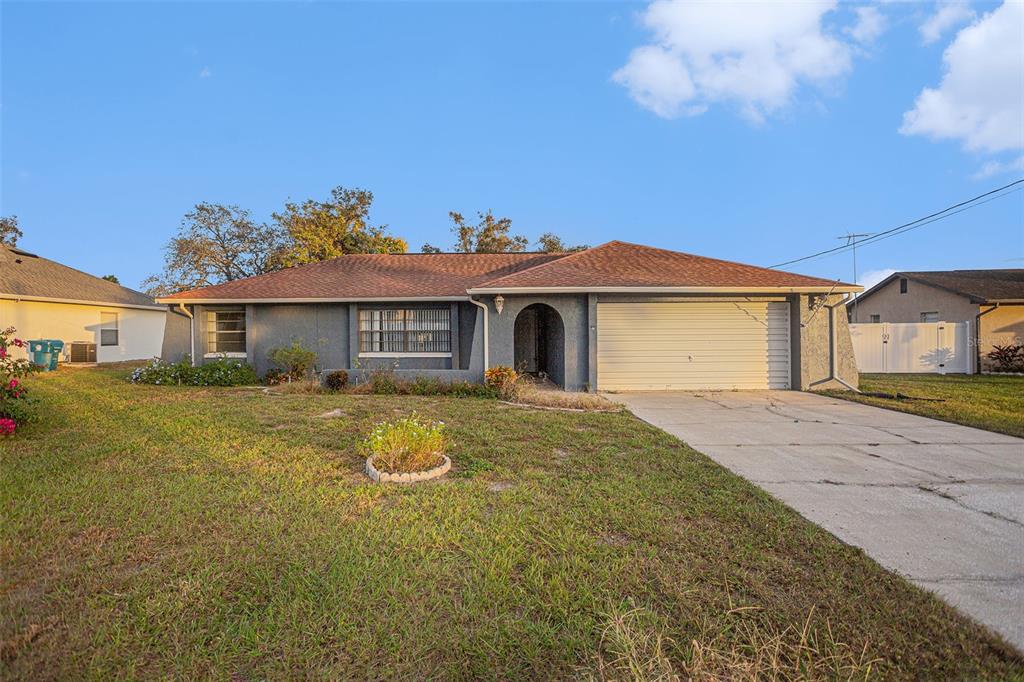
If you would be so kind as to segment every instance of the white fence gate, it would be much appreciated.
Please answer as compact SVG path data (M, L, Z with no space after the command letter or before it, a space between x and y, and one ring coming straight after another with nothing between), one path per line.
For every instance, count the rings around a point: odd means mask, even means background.
M939 323L862 323L849 325L858 369L862 372L883 373L971 373L973 362L969 322Z

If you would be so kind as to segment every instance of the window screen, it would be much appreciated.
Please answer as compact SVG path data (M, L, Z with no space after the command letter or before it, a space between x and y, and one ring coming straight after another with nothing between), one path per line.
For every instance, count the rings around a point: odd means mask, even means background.
M360 353L451 353L451 317L449 307L436 309L363 309L359 311Z
M100 312L100 346L119 346L118 320L118 314L109 312Z
M870 322L873 323L879 323L880 321L880 315L878 314L874 314L870 315Z
M242 306L238 308L212 310L207 312L208 353L246 353L246 331L245 310Z
M940 321L938 312L932 311L934 312L920 312L920 322L936 322Z

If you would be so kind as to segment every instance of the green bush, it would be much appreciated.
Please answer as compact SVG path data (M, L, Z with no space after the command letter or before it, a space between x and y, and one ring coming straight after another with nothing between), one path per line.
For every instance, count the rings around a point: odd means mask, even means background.
M439 464L447 447L447 439L443 422L432 422L422 421L414 412L411 416L389 422L382 422L376 425L373 430L363 443L362 448L367 455L375 457L375 465L379 470L391 473L407 473L427 470Z
M349 380L348 372L344 370L335 370L326 374L323 382L326 389L333 391L340 391L347 387Z
M400 393L400 385L393 370L386 368L375 368L370 373L368 381L371 393L381 395L394 395Z
M225 386L252 385L259 382L255 371L249 364L236 360L222 358L193 368L187 356L177 363L167 363L155 358L149 365L135 369L128 379L133 383L160 385Z
M294 381L301 380L308 377L312 371L317 359L317 353L304 345L301 340L296 339L288 346L275 348L270 351L269 356L272 362L279 367L288 380Z

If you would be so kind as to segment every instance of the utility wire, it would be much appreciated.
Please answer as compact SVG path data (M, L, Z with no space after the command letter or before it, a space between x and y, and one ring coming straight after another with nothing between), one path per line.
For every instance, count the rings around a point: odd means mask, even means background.
M901 225L876 233L870 237L799 258L773 265L768 267L776 268L848 250L862 244L871 243L929 224L1002 197L1022 189L1019 185L1024 184L1024 179L1020 179L1003 186L958 203L936 212ZM987 197L991 197L983 201L978 201Z

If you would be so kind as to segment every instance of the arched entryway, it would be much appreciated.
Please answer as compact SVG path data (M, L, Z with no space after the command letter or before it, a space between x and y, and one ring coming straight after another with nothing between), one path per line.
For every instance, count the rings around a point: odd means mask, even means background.
M544 376L560 386L564 386L565 342L563 321L557 311L549 305L537 303L523 308L517 316L514 325L514 360L516 369L536 376Z

